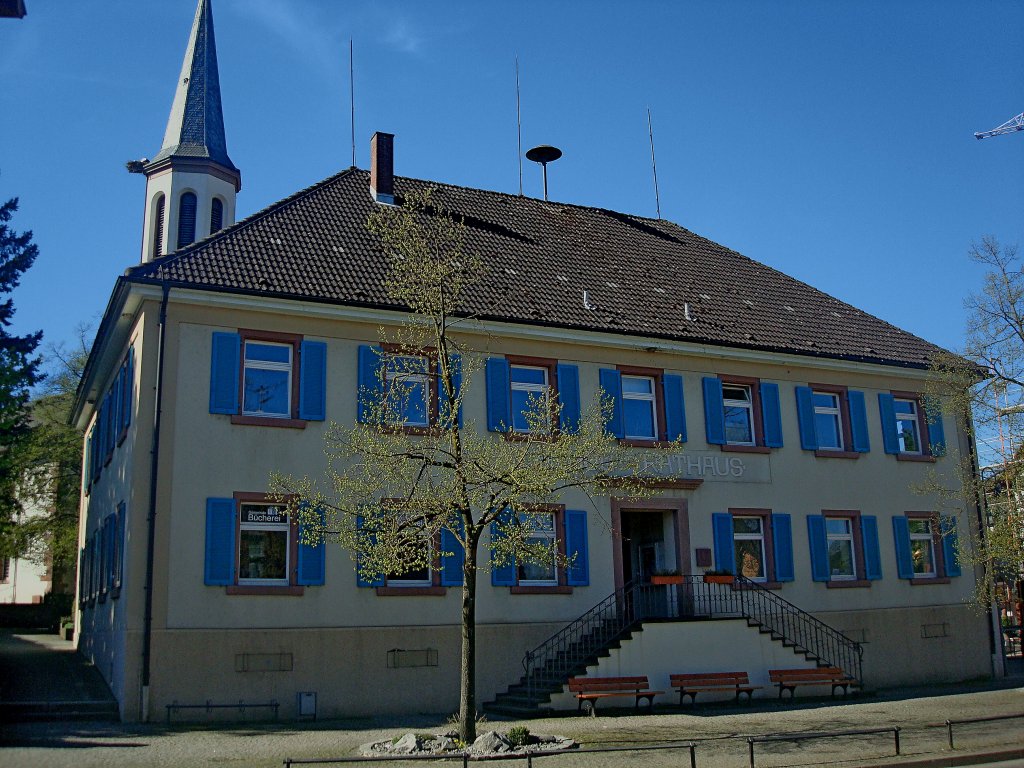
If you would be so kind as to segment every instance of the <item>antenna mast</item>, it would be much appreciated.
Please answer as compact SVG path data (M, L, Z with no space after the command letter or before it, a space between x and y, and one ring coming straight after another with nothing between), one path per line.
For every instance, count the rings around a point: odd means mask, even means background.
M518 54L515 58L516 86L517 124L517 131L518 151L517 151L519 175L519 196L523 195L522 149L521 132L521 116L520 93L519 70Z
M649 106L647 110L651 151L653 176L656 201L657 218L661 220L660 203L660 197L657 177L655 153L651 115Z
M355 117L354 84L354 57L353 40L350 36L350 109L351 131L351 143L352 159L351 163L352 167L356 167Z

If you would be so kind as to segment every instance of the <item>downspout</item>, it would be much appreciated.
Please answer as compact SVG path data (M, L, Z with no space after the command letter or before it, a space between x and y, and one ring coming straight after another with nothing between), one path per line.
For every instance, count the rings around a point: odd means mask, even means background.
M159 320L159 333L153 434L152 439L149 499L147 523L147 547L145 581L145 598L142 661L141 702L141 721L149 722L149 695L151 670L152 618L155 544L155 524L157 509L158 474L165 348L167 308L169 293L169 285L163 281Z

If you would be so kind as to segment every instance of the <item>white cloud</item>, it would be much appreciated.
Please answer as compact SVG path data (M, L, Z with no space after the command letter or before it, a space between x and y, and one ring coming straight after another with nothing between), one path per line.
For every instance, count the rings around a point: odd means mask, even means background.
M410 54L419 54L422 43L422 39L419 33L404 19L397 19L392 23L383 40L386 44L403 53Z

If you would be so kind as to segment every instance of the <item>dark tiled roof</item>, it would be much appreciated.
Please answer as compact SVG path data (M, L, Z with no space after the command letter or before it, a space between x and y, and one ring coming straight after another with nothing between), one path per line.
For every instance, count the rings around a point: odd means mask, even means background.
M480 253L491 272L467 297L465 311L490 319L873 362L922 368L940 348L790 277L671 223L611 211L396 177L396 195L431 186L438 202L466 221L468 246ZM164 280L187 287L375 307L392 307L382 286L386 266L376 239L365 226L375 203L370 199L368 172L350 168L186 249L128 271L129 279Z

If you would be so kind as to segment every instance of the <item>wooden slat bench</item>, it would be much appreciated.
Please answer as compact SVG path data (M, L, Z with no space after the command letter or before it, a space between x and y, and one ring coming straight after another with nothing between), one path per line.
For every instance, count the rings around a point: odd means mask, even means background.
M740 696L744 693L751 699L752 691L763 687L751 685L746 671L740 672L692 673L670 675L671 686L680 692L680 706L684 705L684 696L690 696L691 704L695 704L696 694L703 691L734 691L736 701L740 701Z
M859 687L859 682L837 667L782 669L769 670L769 678L772 683L779 685L779 699L785 690L789 690L791 697L795 695L795 687L805 685L830 685L833 697L837 689L842 689L844 697L848 692L849 687Z
M617 696L633 696L635 700L635 705L638 709L641 699L646 699L649 706L653 706L653 698L665 691L650 690L647 676L633 676L631 677L576 677L570 678L568 682L570 692L574 693L579 702L579 710L586 705L591 716L596 716L596 704L599 699Z

